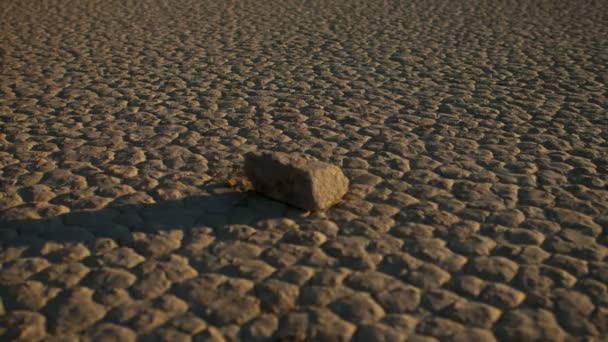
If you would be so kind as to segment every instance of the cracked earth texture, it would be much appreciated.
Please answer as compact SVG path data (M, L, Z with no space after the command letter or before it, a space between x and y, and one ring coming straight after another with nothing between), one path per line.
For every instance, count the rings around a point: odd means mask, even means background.
M0 15L0 341L233 341L237 340L474 341L547 341L604 339L608 334L608 1L287 0L167 1L1 0ZM306 153L342 167L353 184L343 203L323 213L306 213L226 185L238 171L246 152L258 149Z

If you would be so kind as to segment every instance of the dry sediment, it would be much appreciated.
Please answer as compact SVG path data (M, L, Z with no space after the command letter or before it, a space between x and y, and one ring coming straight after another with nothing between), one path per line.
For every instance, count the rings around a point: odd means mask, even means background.
M607 92L608 9L606 1L494 1L230 0L226 1L0 0L0 336L0 340L156 339L161 340L400 340L455 341L601 339L608 335L608 139ZM266 198L220 186L246 153L257 149L304 153L341 167L352 184L344 201L323 214L308 215Z

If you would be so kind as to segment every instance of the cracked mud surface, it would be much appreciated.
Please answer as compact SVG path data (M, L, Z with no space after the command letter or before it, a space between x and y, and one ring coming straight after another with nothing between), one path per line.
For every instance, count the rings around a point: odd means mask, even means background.
M571 340L608 336L608 9L606 1L395 1L391 0L229 1L60 1L6 0L0 4L0 339L31 341L109 340L113 341L356 340L414 341ZM223 185L236 173L245 152L257 149L303 152L343 167L353 185L344 202L322 214L310 214Z

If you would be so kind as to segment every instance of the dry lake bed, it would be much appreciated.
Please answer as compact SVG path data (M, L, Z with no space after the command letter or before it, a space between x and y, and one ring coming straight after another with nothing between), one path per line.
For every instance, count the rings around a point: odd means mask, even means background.
M0 341L462 341L593 341L608 338L608 1L405 0L139 0L0 0ZM243 155L258 150L303 153L343 168L351 188L340 203L323 212L304 212L241 188Z

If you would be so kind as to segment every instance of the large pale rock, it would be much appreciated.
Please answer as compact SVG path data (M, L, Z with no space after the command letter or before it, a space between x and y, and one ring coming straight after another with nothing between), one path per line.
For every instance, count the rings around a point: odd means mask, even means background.
M320 161L312 157L300 154L290 154L279 152L250 152L245 157L245 172L257 191L262 193L269 197L303 209L315 211L326 209L339 202L346 193L348 189L349 182L347 178L339 167Z

